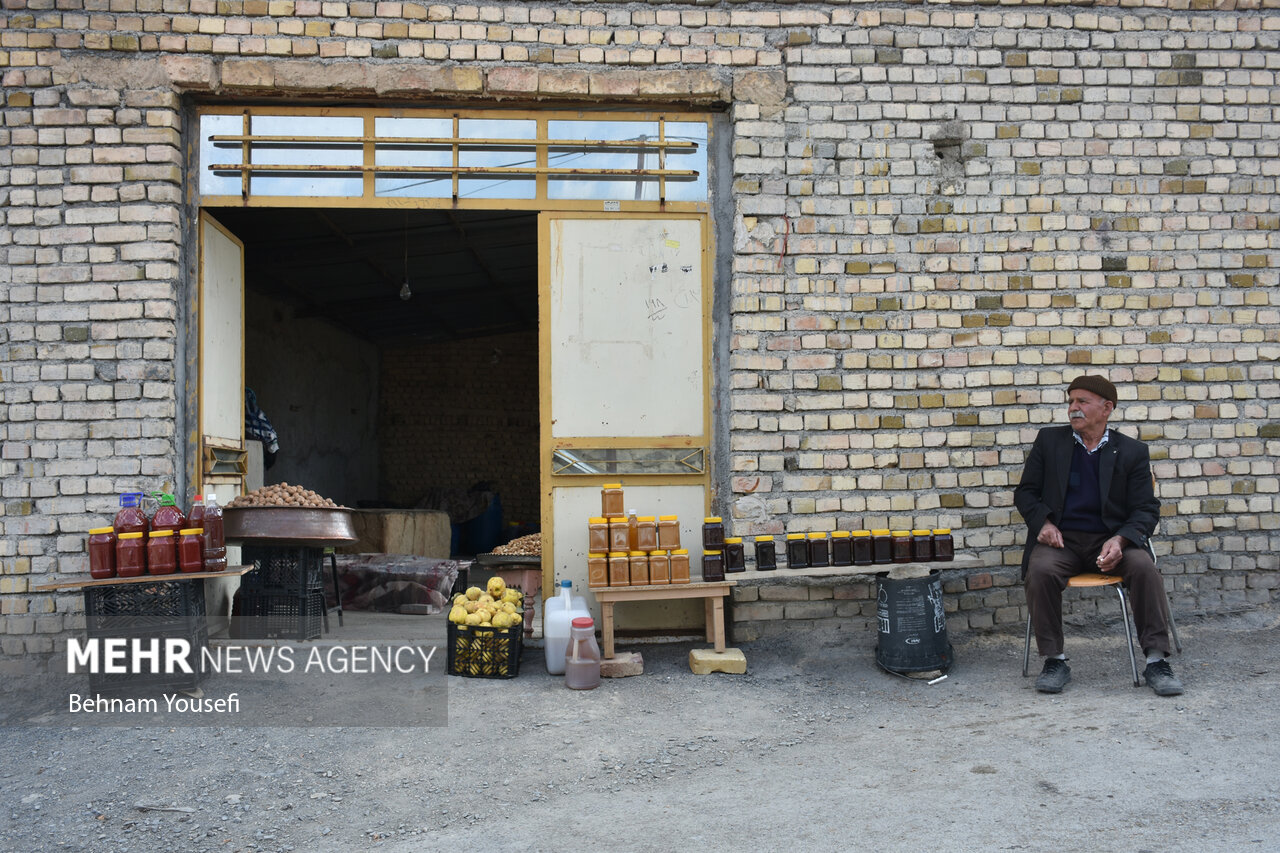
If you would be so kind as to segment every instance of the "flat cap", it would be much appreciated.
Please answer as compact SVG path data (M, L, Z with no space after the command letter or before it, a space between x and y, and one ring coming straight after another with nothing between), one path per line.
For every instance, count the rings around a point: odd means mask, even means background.
M1082 375L1073 380L1068 387L1068 394L1077 389L1089 391L1109 401L1114 405L1118 403L1117 391L1114 385L1104 377L1091 375Z

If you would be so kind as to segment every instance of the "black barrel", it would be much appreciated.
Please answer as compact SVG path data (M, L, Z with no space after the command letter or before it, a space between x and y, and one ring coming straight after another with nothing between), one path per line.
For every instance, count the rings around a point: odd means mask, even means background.
M878 577L877 589L878 642L876 650L876 663L887 671L900 674L949 670L953 662L953 651L947 637L940 572L934 571L927 576L907 579L893 579L883 575Z

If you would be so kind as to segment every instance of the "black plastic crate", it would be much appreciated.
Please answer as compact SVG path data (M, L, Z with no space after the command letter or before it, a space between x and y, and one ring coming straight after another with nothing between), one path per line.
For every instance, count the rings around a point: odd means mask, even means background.
M458 625L452 622L447 622L447 671L450 675L485 678L515 678L518 674L522 647L523 625L504 629L488 627Z
M236 610L231 619L231 633L233 637L244 639L289 638L299 641L317 639L321 636L325 604L323 592L317 591L300 595L292 593L265 592L242 588L236 600Z
M324 559L323 549L314 547L299 547L252 545L245 544L242 548L242 563L254 565L254 569L242 576L241 588L266 592L303 594L321 590L323 586L322 570Z
M206 677L200 666L202 650L209 645L203 581L158 581L145 583L85 588L86 634L90 639L108 639L143 640L159 639L162 651L164 640L176 638L187 640L193 653L189 659L193 672L164 672L88 673L91 692L104 693L120 690L139 691L193 689ZM133 669L131 653L123 663L126 669Z
M203 581L157 579L153 582L94 587L85 587L86 626L90 637L104 637L144 631L172 631L181 637L206 626L205 590Z
M208 646L208 629L203 619L186 632L145 630L138 632L113 632L113 636L134 639L148 640L154 638L160 641L161 661L163 662L164 640L176 637L185 639L190 643L192 651L189 662L194 672L187 673L180 670L170 673L163 672L113 673L88 673L90 692L103 693L127 689L131 692L195 689L208 674L202 671L202 650ZM126 668L132 668L131 659L125 659Z

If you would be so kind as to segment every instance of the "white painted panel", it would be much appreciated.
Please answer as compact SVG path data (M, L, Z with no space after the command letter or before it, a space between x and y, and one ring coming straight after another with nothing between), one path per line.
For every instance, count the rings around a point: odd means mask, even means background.
M201 223L200 355L200 434L233 440L238 448L242 446L244 421L243 318L243 244L206 214L201 214Z
M550 338L552 437L631 437L704 435L703 269L700 221L691 219L582 219L556 218L550 219Z
M586 567L588 519L601 513L601 491L599 486L585 487L557 487L553 489L554 540L552 557L556 580L571 579L576 593L586 597L597 620L600 612L594 597L588 588ZM636 510L638 515L678 515L682 546L689 549L692 578L698 580L701 569L701 528L706 505L703 485L630 486L623 483L626 508ZM703 623L703 602L644 602L615 607L615 622L618 628L654 627L675 628L700 627Z

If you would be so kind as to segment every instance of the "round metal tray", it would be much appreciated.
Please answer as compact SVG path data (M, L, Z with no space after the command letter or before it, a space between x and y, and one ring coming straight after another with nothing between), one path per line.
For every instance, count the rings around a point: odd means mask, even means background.
M541 565L542 559L540 555L527 556L523 555L508 555L487 553L476 555L475 562L480 565L487 566L518 565Z
M324 547L330 547L353 543L357 540L351 510L346 508L282 507L245 507L223 508L225 539L232 542L249 541L254 543Z

